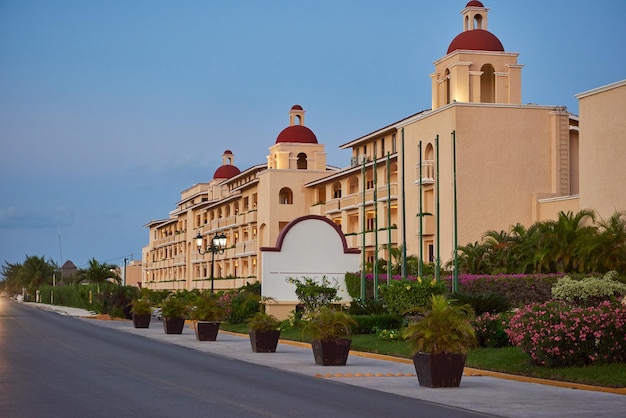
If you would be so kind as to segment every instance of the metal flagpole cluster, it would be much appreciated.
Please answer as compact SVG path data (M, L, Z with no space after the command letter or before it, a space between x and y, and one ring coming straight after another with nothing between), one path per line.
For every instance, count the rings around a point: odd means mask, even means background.
M401 143L402 161L401 159L402 171L401 185L402 191L402 256L401 275L402 279L407 277L406 249L406 215L405 192L405 147L404 128L402 128L401 133Z
M365 170L366 158L363 158L361 171L362 185L362 229L361 233L362 239L362 256L361 279L361 300L366 300L366 281L365 277L366 259L366 244L365 231L366 227L365 218L366 213L365 210L365 206L366 198L365 200L366 185Z
M374 237L375 241L374 246L374 264L373 268L374 276L374 300L378 300L378 261L379 257L378 242L378 212L377 189L378 189L377 182L377 158L376 143L374 146L374 160L372 168L373 170L373 184L374 188L373 192L374 214Z
M435 184L436 200L436 254L435 273L435 277L438 281L440 278L440 213L440 190L439 167L439 135L436 135L435 141L436 155L436 180Z
M453 214L454 232L453 253L454 266L452 286L452 291L457 293L458 289L458 229L457 206L457 202L456 161L456 132L452 131L451 136L452 134L453 162L453 200L454 210Z
M390 154L388 150L386 159L387 189L387 250L387 284L390 284L391 278L392 263L391 262L391 248L392 244L391 229L391 196L390 173Z
M418 277L423 277L423 218L424 214L423 209L423 184L422 167L423 163L422 154L422 141L420 140L418 145L419 161L419 226L419 256L418 273Z

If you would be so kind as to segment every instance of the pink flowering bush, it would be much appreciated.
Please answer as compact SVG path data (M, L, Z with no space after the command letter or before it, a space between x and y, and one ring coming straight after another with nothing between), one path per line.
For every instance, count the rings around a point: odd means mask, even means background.
M477 336L479 347L496 348L511 346L511 342L507 333L508 324L513 314L512 312L492 313L486 312L481 315L476 317L472 322Z
M599 362L626 362L626 307L617 303L603 302L594 307L576 307L557 301L551 301L546 303L529 305L519 310L510 320L507 333L513 345L519 346L524 352L528 353L536 364L551 367L579 366Z

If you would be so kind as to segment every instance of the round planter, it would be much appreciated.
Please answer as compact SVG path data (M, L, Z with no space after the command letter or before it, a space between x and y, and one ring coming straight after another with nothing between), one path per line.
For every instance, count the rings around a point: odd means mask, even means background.
M466 356L462 354L440 353L442 354L418 353L413 356L413 361L420 386L433 388L452 387L459 387L461 380L465 364Z
M134 328L149 328L150 321L151 317L151 314L132 314L132 316L133 324Z
M271 330L263 331L257 330L255 331L250 331L249 336L252 349L253 352L266 353L275 352L277 347L278 342L280 335L280 330Z
M351 339L341 338L329 340L315 340L311 343L316 365L327 366L345 366L346 364L351 344Z
M164 317L163 322L164 330L166 334L182 334L183 329L185 324L185 318L178 318L174 317L172 318Z
M194 323L194 328L196 335L197 340L202 341L216 341L220 326L220 322L212 322L198 321Z

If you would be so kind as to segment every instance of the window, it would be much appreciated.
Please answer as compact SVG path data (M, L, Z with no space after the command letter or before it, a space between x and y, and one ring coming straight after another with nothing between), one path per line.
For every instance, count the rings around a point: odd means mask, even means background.
M486 64L481 67L482 73L480 83L481 95L480 102L485 103L495 103L495 71L494 67L490 64Z
M333 198L337 199L342 197L341 184L340 182L335 182L333 185Z
M396 134L393 134L392 137L392 148L391 152L393 153L395 153L397 152L396 141Z
M297 169L302 170L306 170L307 168L307 155L304 153L299 153L297 157Z
M293 194L291 190L291 189L285 187L280 190L279 195L279 204L293 204Z

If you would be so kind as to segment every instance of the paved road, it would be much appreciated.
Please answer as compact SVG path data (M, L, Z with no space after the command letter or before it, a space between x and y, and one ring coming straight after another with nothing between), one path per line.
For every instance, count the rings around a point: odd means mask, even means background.
M204 352L184 346L141 337L115 329L118 325L129 326L127 322L85 320L59 315L0 299L0 416L13 418L40 417L318 417L413 417L483 417L488 415L456 407L438 404L347 384L340 381L326 380L232 359L222 355ZM194 338L187 328L184 334L175 338ZM94 326L96 322L102 324L109 322L111 326ZM147 332L156 332L154 327Z

